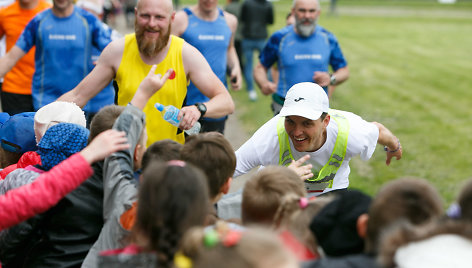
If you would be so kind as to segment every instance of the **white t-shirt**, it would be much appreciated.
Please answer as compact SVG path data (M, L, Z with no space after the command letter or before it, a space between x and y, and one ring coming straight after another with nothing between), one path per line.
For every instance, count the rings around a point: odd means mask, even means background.
M277 132L277 122L281 116L275 116L256 131L254 135L236 151L237 163L234 177L247 173L253 168L259 166L278 165L279 161L279 142ZM336 189L348 188L349 183L348 177L350 172L349 161L354 156L359 155L362 160L368 160L372 155L376 146L379 134L379 130L377 126L352 113L343 111L339 111L346 117L349 122L349 133L345 159L337 172L333 181L333 188L325 188L324 192ZM313 165L314 170L320 170L328 161L335 145L338 129L337 123L332 117L327 127L327 139L320 149L314 152L300 152L295 149L290 138L289 139L292 154L295 160L297 160L308 153L311 157L307 162Z

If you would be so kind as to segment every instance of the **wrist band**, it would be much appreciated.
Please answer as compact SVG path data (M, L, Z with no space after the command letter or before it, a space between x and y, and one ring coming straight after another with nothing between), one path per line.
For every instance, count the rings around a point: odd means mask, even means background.
M386 151L388 153L394 153L398 151L399 149L400 151L401 145L399 139L397 139L398 145L396 149L394 150L389 150L387 146L384 146L384 151Z

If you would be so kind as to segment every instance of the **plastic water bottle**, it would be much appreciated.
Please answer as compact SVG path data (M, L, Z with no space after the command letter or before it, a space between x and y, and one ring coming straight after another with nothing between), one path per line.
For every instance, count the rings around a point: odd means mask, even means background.
M180 111L179 109L172 105L169 105L165 106L159 103L155 103L155 108L159 111L160 111L162 115L164 120L165 120L171 124L176 127L179 127L180 123L180 120L178 119L178 115ZM193 127L187 130L184 130L185 133L189 135L194 135L199 133L200 131L201 126L200 122L197 121L193 126Z

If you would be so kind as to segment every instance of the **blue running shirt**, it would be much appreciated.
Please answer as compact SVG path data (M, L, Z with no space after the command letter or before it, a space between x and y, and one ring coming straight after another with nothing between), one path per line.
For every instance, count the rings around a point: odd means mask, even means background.
M262 65L268 69L276 62L278 63L279 77L276 94L284 98L289 88L297 83L304 82L313 82L313 76L315 71L319 71L328 72L330 64L334 71L348 65L343 55L336 38L332 33L317 25L313 34L307 38L302 37L296 33L293 26L288 26L274 33L270 38L260 55L260 61ZM327 92L327 88L323 89Z
M188 7L184 9L188 16L188 26L181 37L187 42L197 48L203 55L208 62L211 68L216 75L223 83L226 86L227 51L229 46L232 33L224 18L223 11L219 8L219 17L214 21L205 21L197 17ZM191 83L189 83L186 104L191 105L200 102L205 102L210 99L205 96ZM205 118L207 121L209 118Z
M53 13L51 9L46 10L33 18L28 24L16 44L20 48L27 53L32 46L36 46L35 61L35 72L33 77L32 92L34 109L36 110L54 101L63 94L72 89L93 69L92 56L93 46L102 51L111 40L111 29L103 27L101 22L94 16L90 13L82 9L74 7L74 12L70 16L63 18L56 17ZM100 93L97 97L101 99Z

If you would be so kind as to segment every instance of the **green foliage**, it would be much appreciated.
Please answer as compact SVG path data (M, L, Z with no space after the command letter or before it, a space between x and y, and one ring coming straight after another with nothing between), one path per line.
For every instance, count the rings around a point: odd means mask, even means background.
M338 1L338 15L329 14L328 2L322 2L322 13L319 23L336 35L348 61L351 74L350 79L336 89L330 105L334 108L354 112L369 121L378 121L386 126L399 137L405 150L401 161L393 161L389 168L385 164L385 155L380 145L369 161L365 162L356 157L351 162L350 186L374 194L386 181L405 176L424 177L435 185L447 203L453 201L462 183L472 177L472 144L470 140L472 113L470 108L472 97L471 59L470 52L472 45L472 1L460 1L453 5L439 4L435 1L345 1ZM272 116L270 109L271 97L260 97L257 102L249 102L246 91L232 92L236 103L237 113L249 135ZM273 1L277 15L276 24L269 30L274 31L284 26L285 17L291 6L291 0Z

